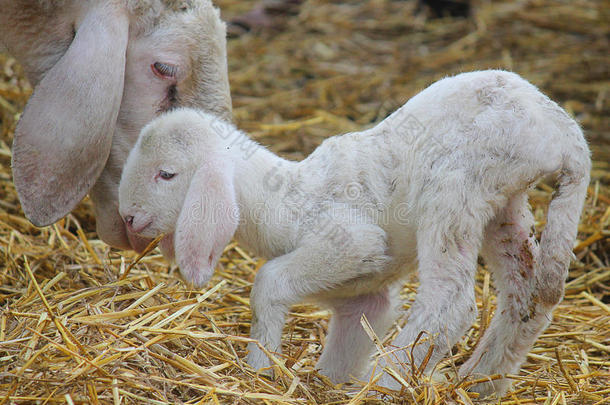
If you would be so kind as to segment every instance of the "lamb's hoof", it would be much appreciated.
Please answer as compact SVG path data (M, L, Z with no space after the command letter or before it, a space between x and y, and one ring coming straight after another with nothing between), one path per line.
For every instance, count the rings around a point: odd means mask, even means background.
M333 385L343 384L351 381L350 377L339 373L335 373L334 370L315 367L318 369L318 373L322 376L326 377L327 378L331 381Z
M467 388L468 391L478 393L479 395L478 399L487 398L495 394L499 399L503 395L507 388L508 384L505 379L500 379L502 380L497 380L485 382L478 383Z
M510 383L510 380L506 378L499 378L501 379L489 380L472 385L467 388L467 391L479 393L479 399L488 397L494 394L499 398L503 396L509 387ZM475 359L471 358L460 367L458 375L460 379L474 380L473 379L481 380L487 376L495 374L500 374L496 371L501 367L480 364L473 366Z
M317 368L319 374L327 378L335 385L340 384L347 383L353 380L350 374L345 372L346 371L341 369L344 367L336 367L335 362L324 361L322 357L316 365L316 370Z
M383 388L394 391L399 391L401 390L403 386L397 381L388 374L384 373L381 378L377 381L376 385Z
M430 381L433 383L448 383L452 381L456 381L457 377L456 372L450 369L445 369L443 370L438 370L433 372L430 376Z
M256 370L260 374L268 377L273 379L273 370L271 362L267 355L255 344L249 344L248 347L249 352L246 358L246 363Z

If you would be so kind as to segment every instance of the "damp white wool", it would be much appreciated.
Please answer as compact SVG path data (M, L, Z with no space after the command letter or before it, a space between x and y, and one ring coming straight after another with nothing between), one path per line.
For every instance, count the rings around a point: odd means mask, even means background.
M270 351L281 352L281 335L287 312L293 304L309 300L333 310L328 335L317 368L337 383L365 375L374 347L359 322L364 314L377 334L382 337L397 316L398 290L405 275L417 270L420 285L405 326L391 344L408 349L392 353L394 363L408 364L411 359L419 366L435 343L425 371L430 371L477 319L474 286L478 255L482 256L493 276L498 296L498 310L470 359L459 368L459 375L479 377L516 373L535 340L550 323L552 311L562 299L569 263L589 180L590 152L580 127L560 107L518 75L503 71L477 71L446 78L431 85L379 124L365 131L327 138L306 160L295 162L282 159L249 139L244 133L213 115L185 108L168 113L145 126L127 161L119 189L120 211L134 232L149 239L165 232L178 265L185 280L202 286L209 280L226 243L233 237L269 261L258 271L251 295L252 317L251 336ZM540 178L556 175L557 187L539 243L535 237L527 193ZM250 343L247 362L257 370L271 366L270 360L258 346ZM484 395L505 391L510 381L504 378L475 385L472 389ZM387 373L378 382L391 389L401 386ZM408 347L423 330L428 338L412 349Z
M226 58L226 30L218 12L209 0L157 0L135 1L104 0L83 2L75 0L0 0L0 45L21 63L34 91L15 130L12 162L15 185L26 217L38 226L49 225L69 213L86 194L90 193L94 206L99 237L110 245L125 249L142 249L148 243L128 233L118 213L118 186L125 161L143 126L163 111L180 106L191 106L230 119L231 107Z

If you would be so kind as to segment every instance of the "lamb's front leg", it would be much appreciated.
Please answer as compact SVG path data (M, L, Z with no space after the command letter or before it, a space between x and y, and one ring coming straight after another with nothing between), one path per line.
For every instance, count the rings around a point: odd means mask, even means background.
M386 255L385 232L375 225L361 225L348 228L342 226L343 242L340 246L327 236L319 235L309 238L303 245L292 252L269 261L259 270L252 290L251 299L252 316L251 337L257 340L268 350L274 352L281 352L281 335L286 315L291 306L308 298L321 297L332 298L334 290L342 287L351 281L364 278L369 274L378 274L387 265L388 259ZM249 343L247 361L252 367L259 369L271 366L270 361L256 343Z
M270 352L281 353L281 336L286 316L291 306L297 303L303 299L302 291L293 287L295 283L288 277L292 267L298 268L302 267L293 253L268 261L258 272L251 292L250 301L252 315L250 337L256 340ZM249 343L246 361L249 365L258 370L270 367L271 361L262 349L255 343Z

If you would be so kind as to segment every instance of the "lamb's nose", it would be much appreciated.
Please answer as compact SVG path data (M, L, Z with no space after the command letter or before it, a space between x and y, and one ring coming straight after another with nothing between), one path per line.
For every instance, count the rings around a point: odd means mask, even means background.
M130 229L133 225L133 223L134 217L132 215L128 215L124 217L125 222Z

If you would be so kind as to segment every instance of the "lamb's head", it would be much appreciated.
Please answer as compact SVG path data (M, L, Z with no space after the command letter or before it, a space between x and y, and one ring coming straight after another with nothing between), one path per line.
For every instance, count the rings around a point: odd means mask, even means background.
M128 157L119 186L119 211L130 231L140 236L150 238L163 234L173 234L175 257L183 275L187 280L199 285L207 282L225 246L233 235L238 225L239 216L233 183L234 166L230 154L226 152L217 125L220 121L210 115L190 109L177 109L154 120L145 127Z
M195 128L180 120L184 118L183 110L177 110L175 114L167 114L156 119L144 127L136 144L130 153L124 168L119 188L119 199L120 213L130 230L140 236L153 238L163 233L173 232L192 178L199 164L202 153Z

